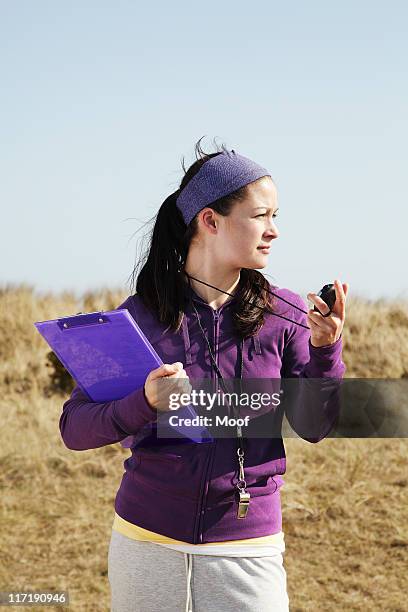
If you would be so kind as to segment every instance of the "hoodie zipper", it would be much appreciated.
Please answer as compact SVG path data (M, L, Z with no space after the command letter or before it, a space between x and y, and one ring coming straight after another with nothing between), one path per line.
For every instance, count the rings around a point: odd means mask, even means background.
M209 480L208 476L211 471L217 440L215 438L211 445L208 456L205 473L204 490L201 500L197 530L195 538L200 543L202 543L203 537L203 524L205 503L207 498L209 486ZM213 313L214 329L214 347L213 353L218 367L218 335L219 313L217 310L211 309ZM212 365L211 369L212 373L212 378L218 380ZM215 392L217 392L216 388Z

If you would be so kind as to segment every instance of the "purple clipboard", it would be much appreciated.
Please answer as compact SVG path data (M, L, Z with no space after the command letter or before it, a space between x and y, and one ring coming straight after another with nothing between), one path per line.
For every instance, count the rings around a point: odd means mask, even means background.
M150 371L160 366L163 362L126 308L117 310L83 313L62 318L33 323L39 332L84 393L94 402L105 402L121 399L143 385ZM173 430L195 442L210 442L213 438L206 429L201 427L171 426ZM177 410L178 414L193 418L197 415L192 405ZM122 446L129 448L133 443L135 436L131 435L121 441Z

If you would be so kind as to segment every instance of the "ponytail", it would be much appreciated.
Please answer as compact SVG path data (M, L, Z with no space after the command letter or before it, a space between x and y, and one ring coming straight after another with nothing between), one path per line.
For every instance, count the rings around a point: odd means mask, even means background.
M180 271L187 257L187 248L185 237L187 228L181 213L175 203L181 190L178 189L164 200L157 214L151 237L151 245L147 259L138 277L136 287L136 293L140 295L147 308L156 312L160 321L165 322L174 329L180 327L182 315L178 306L183 299L184 293L184 282L181 277Z

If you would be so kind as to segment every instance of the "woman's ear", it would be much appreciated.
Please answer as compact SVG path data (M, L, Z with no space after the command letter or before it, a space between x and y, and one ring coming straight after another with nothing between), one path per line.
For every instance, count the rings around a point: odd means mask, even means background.
M217 222L215 218L214 212L212 209L208 208L201 212L202 216L202 218L201 216L204 226L212 230L216 230L217 228Z

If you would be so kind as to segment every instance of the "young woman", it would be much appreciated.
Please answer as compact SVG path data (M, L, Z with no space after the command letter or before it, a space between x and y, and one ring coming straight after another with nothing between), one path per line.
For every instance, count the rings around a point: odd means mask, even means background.
M66 447L75 450L97 448L134 436L130 457L124 461L125 472L117 494L108 563L113 612L192 611L196 612L287 611L289 607L283 556L285 549L281 513L280 492L286 467L284 445L280 434L248 437L239 430L234 436L216 438L202 443L181 437L158 437L157 418L169 410L169 388L158 384L161 379L173 385L172 391L185 391L185 385L194 379L237 380L327 379L340 381L346 370L341 356L347 285L335 280L336 301L332 311L315 293L307 295L319 311L308 310L303 298L292 291L271 285L258 269L264 268L278 231L276 226L277 192L269 171L253 161L224 147L212 154L205 154L197 142L197 159L184 175L179 188L164 201L157 214L147 257L137 279L136 292L117 308L127 308L165 364L149 373L144 385L123 399L102 404L89 402L77 386L64 404L59 427ZM317 442L328 434L338 413L338 402L332 385L328 391L313 396L313 434L304 433L307 392L285 407L286 416L296 432L310 442ZM283 404L274 413L275 422L282 423Z

